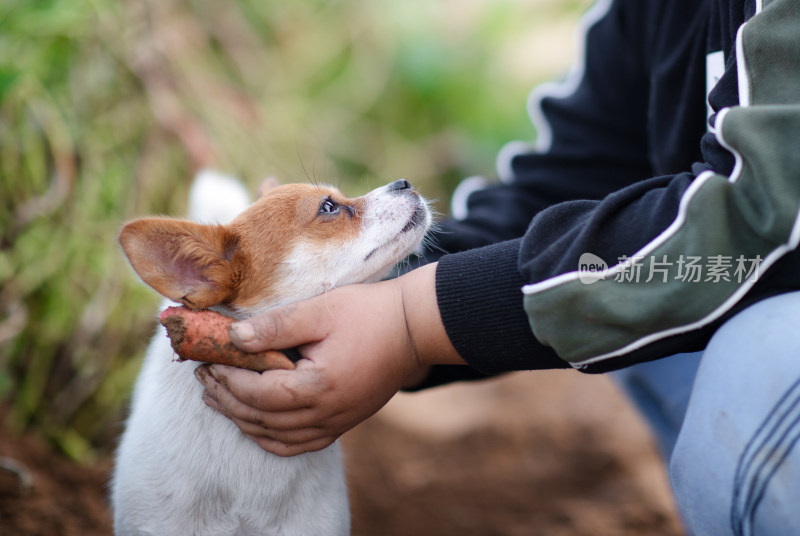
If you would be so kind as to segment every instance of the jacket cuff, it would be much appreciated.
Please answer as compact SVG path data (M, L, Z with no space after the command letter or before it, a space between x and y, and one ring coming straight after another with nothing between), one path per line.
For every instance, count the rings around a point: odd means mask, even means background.
M494 374L514 370L565 368L569 366L555 354L553 350L540 344L533 335L523 304L522 286L526 284L518 268L518 259L521 240L517 239L442 257L438 262L436 274L437 300L445 329L456 350L471 367L485 374Z

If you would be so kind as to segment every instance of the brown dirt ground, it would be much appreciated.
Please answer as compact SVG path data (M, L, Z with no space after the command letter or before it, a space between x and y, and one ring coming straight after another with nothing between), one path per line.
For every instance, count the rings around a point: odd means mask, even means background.
M344 437L353 512L353 533L357 536L495 535L602 536L650 535L679 536L683 533L674 510L662 464L643 425L606 377L585 376L571 371L518 373L492 381L434 389L424 393L398 395L385 409ZM32 435L16 440L0 432L0 460L15 460L31 474L32 486L24 490L16 473L0 468L0 534L12 536L90 536L111 534L105 487L110 466L108 459L91 466L79 466L52 452Z

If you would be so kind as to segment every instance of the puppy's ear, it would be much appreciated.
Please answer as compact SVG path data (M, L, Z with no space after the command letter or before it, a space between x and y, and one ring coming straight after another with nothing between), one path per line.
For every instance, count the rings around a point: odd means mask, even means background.
M193 310L204 309L231 299L235 293L237 277L236 262L237 244L236 235L221 225L203 225L191 222L164 218L148 218L131 221L122 228L119 239L121 246L131 265L144 282L166 297L182 303Z
M261 197L265 195L275 188L281 185L277 178L273 176L269 176L263 180L258 189L258 196Z

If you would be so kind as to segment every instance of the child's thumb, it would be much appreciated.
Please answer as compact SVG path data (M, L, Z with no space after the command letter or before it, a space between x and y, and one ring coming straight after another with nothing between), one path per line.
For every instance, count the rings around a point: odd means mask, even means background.
M239 348L247 352L258 352L266 350L283 350L318 341L316 328L319 324L316 312L316 308L306 302L294 304L275 309L249 319L237 322L231 325L229 334L233 343Z

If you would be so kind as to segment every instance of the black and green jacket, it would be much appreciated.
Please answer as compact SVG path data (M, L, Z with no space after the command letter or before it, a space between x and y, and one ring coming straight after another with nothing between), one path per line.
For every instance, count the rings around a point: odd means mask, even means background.
M565 81L536 88L530 97L529 112L538 132L535 145L510 144L498 158L499 184L472 192L467 199L468 212L462 219L443 222L437 241L449 253L438 259L437 292L442 317L453 344L472 368L482 373L572 366L592 373L701 348L724 320L759 299L800 288L800 87L800 0L601 0L584 16L582 57ZM435 383L474 374L442 367L430 380Z

